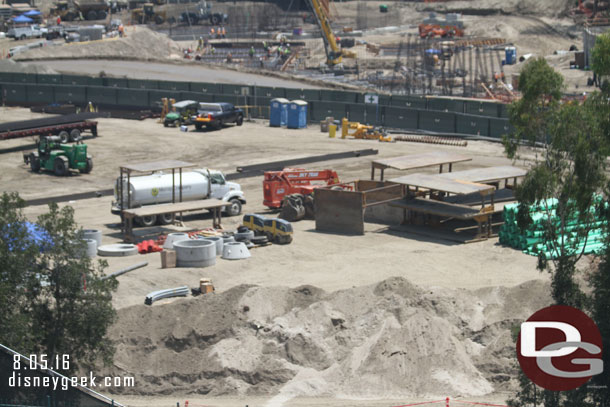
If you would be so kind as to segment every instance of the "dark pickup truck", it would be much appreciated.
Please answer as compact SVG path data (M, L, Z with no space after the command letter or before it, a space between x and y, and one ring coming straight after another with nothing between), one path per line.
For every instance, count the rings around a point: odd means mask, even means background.
M193 121L197 130L201 130L203 126L210 128L221 129L225 123L234 123L238 126L243 125L243 111L229 103L200 103L200 107Z

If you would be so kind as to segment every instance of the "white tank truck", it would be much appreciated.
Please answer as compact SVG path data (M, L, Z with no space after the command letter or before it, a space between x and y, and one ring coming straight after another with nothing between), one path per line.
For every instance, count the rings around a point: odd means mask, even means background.
M222 200L229 204L222 209L229 216L236 216L241 213L242 205L246 203L243 192L239 183L227 182L223 173L216 170L210 170L203 168L182 173L182 201L200 200L212 198ZM126 207L128 200L127 190L131 196L129 209L149 205L172 203L172 174L158 172L150 175L130 177L129 190L127 186L127 177L123 181L123 201ZM142 226L151 226L157 223L162 225L173 223L174 214L164 214L164 215L136 218L136 223ZM114 194L115 200L112 204L111 213L121 215L119 188L120 176L115 183ZM174 173L175 197L177 203L180 195L180 173Z

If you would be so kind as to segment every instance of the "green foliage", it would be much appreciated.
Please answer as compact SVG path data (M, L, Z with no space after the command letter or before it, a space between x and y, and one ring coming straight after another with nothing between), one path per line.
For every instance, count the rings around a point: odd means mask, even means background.
M590 286L592 287L591 300L591 308L592 316L600 331L602 338L603 359L605 368L602 374L594 376L591 381L590 392L596 406L610 406L610 318L610 243L596 272L593 272L590 278ZM607 215L610 220L610 214Z
M25 300L26 288L33 276L29 271L33 264L33 260L38 253L38 248L29 241L25 220L21 210L25 203L14 193L9 194L4 193L0 199L0 309L4 310L0 314L0 343L11 344L20 349L32 349L34 344L28 326L30 307Z
M548 142L550 131L549 126L556 122L556 117L563 86L563 77L551 68L543 57L531 60L525 64L520 73L519 84L523 97L512 104L509 108L509 116L516 132L503 140L509 157L514 157L520 143L525 142L534 145L538 143L544 144Z
M594 47L591 54L592 66L593 71L599 75L606 76L610 75L610 33L606 33L597 37Z
M24 218L20 210L24 203L15 195L4 194L0 203L2 232L15 237L16 245L7 244L7 239L0 239L0 256L1 260L0 277L2 294L11 295L8 301L0 303L5 306L0 327L0 342L24 353L46 353L51 360L55 355L70 354L72 369L92 363L99 358L107 363L111 361L114 350L111 342L106 337L106 330L114 320L116 314L112 306L112 292L118 287L115 279L102 279L104 269L108 265L103 260L94 265L86 255L86 243L80 238L82 231L76 226L72 207L66 206L61 209L55 204L49 205L49 212L40 216L36 222L50 235L50 242L36 246L30 243L23 226Z
M538 267L551 273L552 296L556 304L568 305L589 311L602 332L605 367L610 365L610 249L605 253L602 264L589 280L590 289L583 290L578 282L576 264L583 253L589 232L600 219L610 219L609 201L610 181L605 171L607 157L610 153L610 106L608 94L598 92L591 94L583 104L564 103L560 101L563 79L541 58L527 64L522 71L519 85L523 92L523 98L510 107L511 121L516 130L510 139L504 139L508 157L515 157L522 141L542 147L533 167L515 192L520 205L516 215L519 228L526 228L532 221L529 206L536 204L547 215L541 219L548 221L543 234L544 245L555 255L553 260L541 255ZM519 377L520 391L507 403L512 407L535 407L539 405L546 407L606 407L610 405L610 370L606 369L602 375L594 376L591 387L584 386L569 392L555 392L538 389L521 372ZM596 62L610 69L610 50L600 51L609 44L605 37L596 52L605 52ZM572 239L565 239L569 232L573 232Z

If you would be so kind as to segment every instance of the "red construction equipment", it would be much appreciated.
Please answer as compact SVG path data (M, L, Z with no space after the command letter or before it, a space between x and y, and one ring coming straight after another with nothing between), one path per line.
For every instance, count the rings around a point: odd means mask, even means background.
M312 171L298 168L285 168L281 171L268 171L264 173L263 189L264 193L264 199L263 204L270 208L281 208L284 197L288 195L295 194L308 195L312 193L315 188L323 186L338 184L340 183L337 173L333 170ZM319 182L314 185L315 180Z
M421 38L432 38L437 36L442 38L449 37L463 37L464 33L463 29L457 26L453 25L424 24L419 24L419 34Z

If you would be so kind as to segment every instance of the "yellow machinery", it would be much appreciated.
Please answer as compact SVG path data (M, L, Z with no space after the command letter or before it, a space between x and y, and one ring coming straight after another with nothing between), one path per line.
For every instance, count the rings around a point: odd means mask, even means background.
M142 8L136 8L131 11L131 19L132 23L145 24L149 22L153 22L158 25L164 23L166 19L166 12L155 12L153 3L144 3Z
M351 122L346 119L348 118L343 118L341 124L341 138L344 139L349 136L358 139L365 139L378 140L381 142L391 142L392 138L384 133L374 128L374 126L364 125L358 122ZM354 132L350 133L349 132L350 129L355 130Z
M327 57L327 65L334 67L342 64L342 57L351 58L356 58L356 54L350 51L343 50L338 46L330 25L330 20L327 12L323 6L320 0L307 0L316 17L317 22L321 30Z

